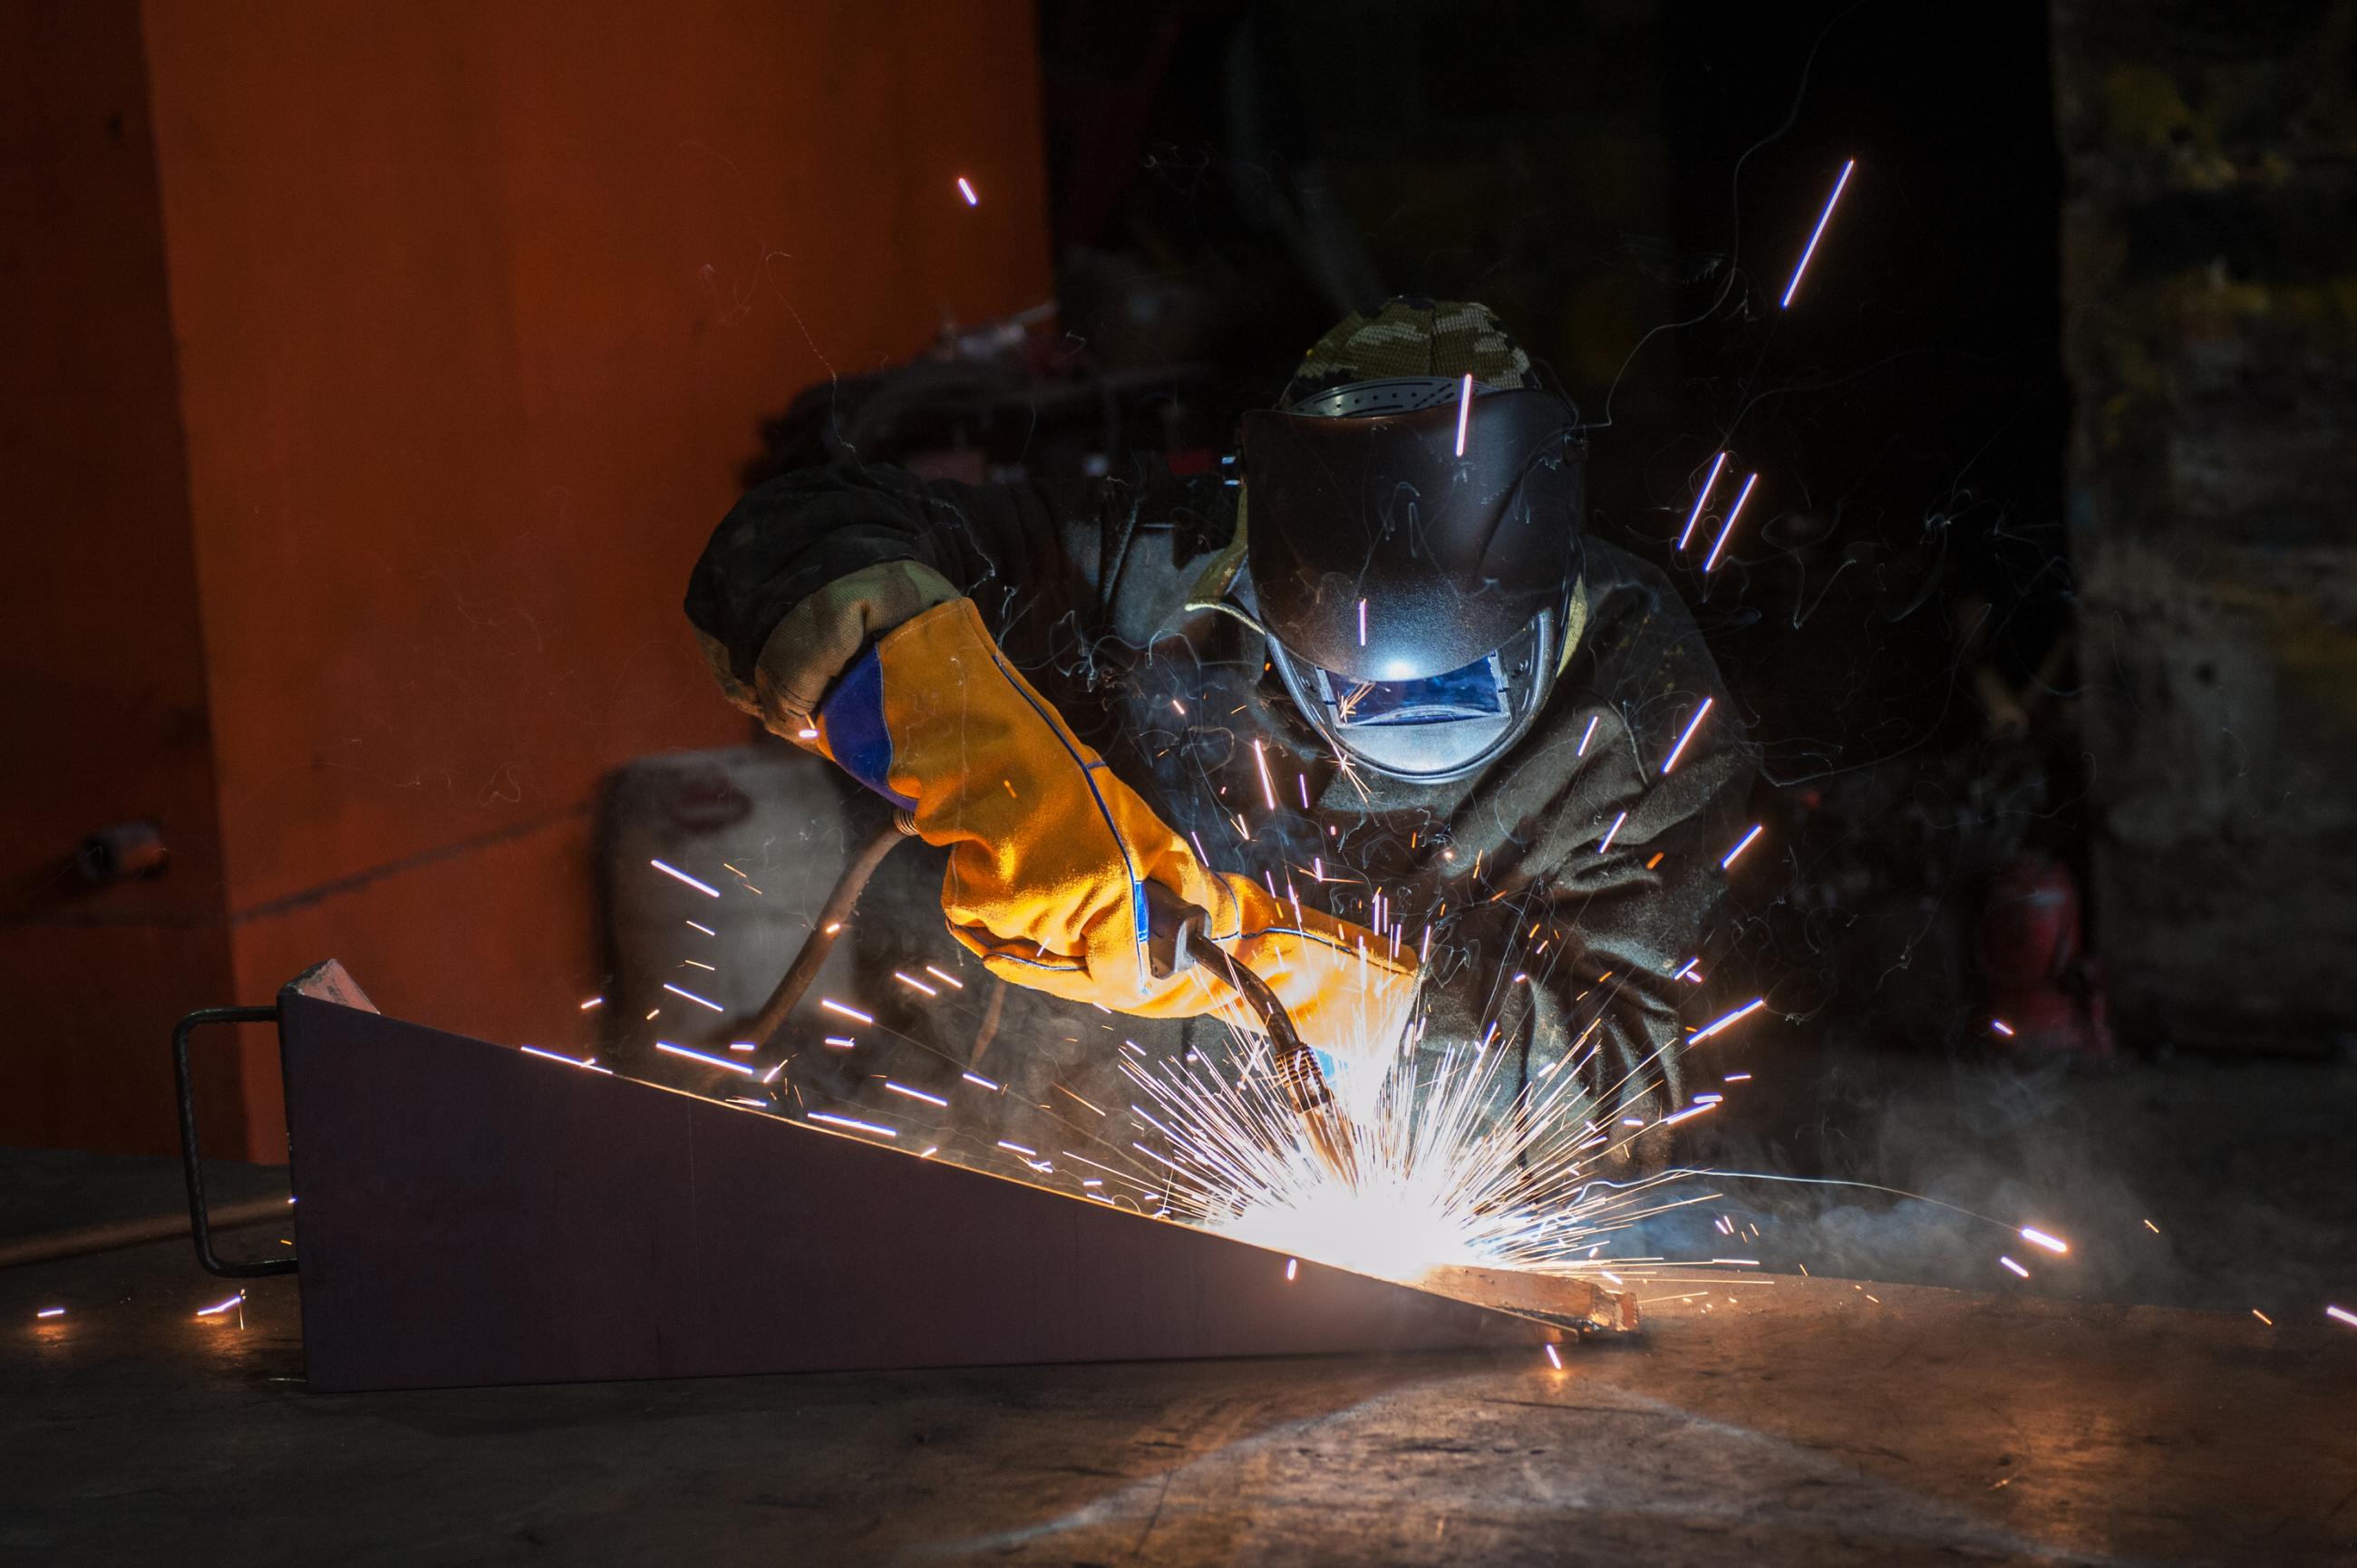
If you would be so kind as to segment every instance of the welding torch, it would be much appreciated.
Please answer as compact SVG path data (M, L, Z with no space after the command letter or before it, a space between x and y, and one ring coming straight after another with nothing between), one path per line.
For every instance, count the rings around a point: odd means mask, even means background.
M1198 966L1226 985L1254 1017L1271 1043L1275 1074L1288 1103L1320 1163L1341 1182L1354 1186L1357 1177L1355 1150L1349 1122L1340 1112L1314 1051L1301 1040L1282 1002L1264 980L1235 956L1218 946L1207 932L1211 915L1157 883L1143 884L1147 917L1146 944L1149 966L1157 980Z

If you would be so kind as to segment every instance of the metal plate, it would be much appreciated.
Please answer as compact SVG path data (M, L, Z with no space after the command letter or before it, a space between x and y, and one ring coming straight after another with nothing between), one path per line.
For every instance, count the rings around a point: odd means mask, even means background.
M764 1372L1275 1355L1531 1344L1554 1334L1539 1323L1302 1261L1290 1281L1285 1255L740 1109L381 1016L339 967L328 962L280 994L307 1371L313 1389L333 1391Z

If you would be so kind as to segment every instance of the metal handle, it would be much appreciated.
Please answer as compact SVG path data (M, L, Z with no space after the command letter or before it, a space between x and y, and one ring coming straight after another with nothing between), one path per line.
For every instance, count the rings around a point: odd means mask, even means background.
M199 1026L220 1024L276 1023L279 1015L276 1006L200 1008L181 1018L173 1031L173 1050L185 1174L192 1235L199 1261L209 1273L230 1278L248 1278L295 1273L298 1261L289 1256L244 1262L225 1262L213 1251L200 1166L188 1047L190 1036Z
M1146 936L1150 972L1157 979L1167 979L1195 965L1201 950L1212 946L1207 935L1210 915L1170 888L1150 880L1140 885L1147 916Z

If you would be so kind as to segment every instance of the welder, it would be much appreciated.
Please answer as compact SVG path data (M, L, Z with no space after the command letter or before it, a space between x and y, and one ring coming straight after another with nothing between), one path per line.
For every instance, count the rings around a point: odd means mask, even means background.
M1208 934L1267 982L1308 1044L1345 1058L1390 1056L1411 1022L1418 1052L1500 1052L1504 1097L1570 1062L1597 1096L1597 1117L1666 1115L1680 1101L1681 1011L1750 776L1746 745L1691 617L1661 573L1587 534L1579 417L1482 305L1399 298L1346 318L1311 348L1274 408L1244 416L1240 462L1185 476L1147 456L1085 482L963 485L852 462L788 473L751 489L719 525L694 575L686 608L728 699L787 739L827 755L950 852L941 900L951 932L1004 980L1127 1014L1192 1016L1231 1001L1197 973L1157 977L1146 961L1151 883L1208 914Z

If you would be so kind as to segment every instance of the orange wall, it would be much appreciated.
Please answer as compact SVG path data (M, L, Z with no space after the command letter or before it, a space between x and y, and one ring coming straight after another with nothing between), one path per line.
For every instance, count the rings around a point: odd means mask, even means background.
M678 607L688 570L754 445L756 420L828 371L860 371L920 347L944 316L966 321L1037 303L1049 289L1032 26L1028 4L683 4L192 5L156 1L144 16L223 854L237 999L262 1000L306 963L339 957L386 1011L490 1037L571 1043L586 1030L576 1003L597 985L587 813L599 775L633 755L735 739L742 724L712 693ZM252 1154L281 1150L274 1057L256 1037L243 1058ZM985 195L976 210L957 198L959 173Z
M225 997L230 985L200 638L136 0L74 5L0 0L0 1142L165 1150L175 1141L166 1043L172 1020L192 1004ZM162 879L87 890L68 866L79 840L113 822L156 819L174 854ZM234 1113L232 1084L221 1079L205 1100ZM232 1113L216 1124L225 1137L242 1133Z

